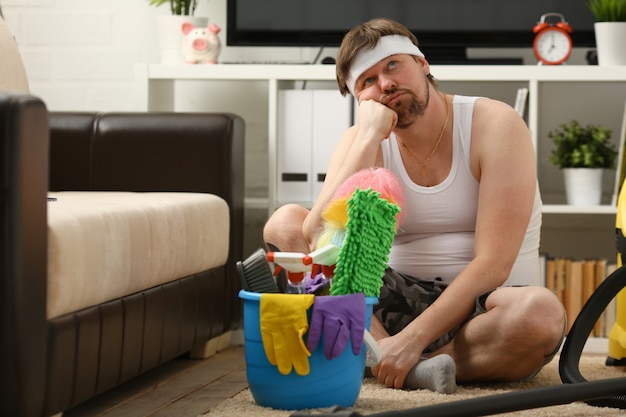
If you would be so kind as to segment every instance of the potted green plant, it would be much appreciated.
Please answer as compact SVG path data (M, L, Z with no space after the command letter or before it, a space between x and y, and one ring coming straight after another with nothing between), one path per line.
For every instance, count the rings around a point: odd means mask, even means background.
M169 4L170 14L157 16L161 60L162 64L179 64L185 62L181 47L184 36L182 29L182 24L187 22L192 24L196 27L208 27L208 18L194 16L197 5L197 0L148 0L151 6L159 7L165 4Z
M626 0L589 0L588 6L594 16L595 20L594 28L596 39L596 44L598 56L598 64L603 66L616 65L626 65L626 53L624 49L626 42Z
M599 125L589 124L585 126L580 125L578 121L574 120L567 123L562 124L556 129L548 133L548 137L554 142L555 146L548 159L563 171L568 204L577 205L595 205L600 204L602 192L602 177L605 169L614 169L618 153L611 141L611 130Z
M150 0L150 5L156 6L160 6L166 3L169 3L172 16L173 15L178 15L193 16L195 12L197 5L197 0Z

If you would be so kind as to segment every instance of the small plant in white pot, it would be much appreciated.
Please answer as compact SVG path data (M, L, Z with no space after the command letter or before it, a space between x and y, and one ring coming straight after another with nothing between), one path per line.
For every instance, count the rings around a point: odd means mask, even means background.
M598 64L602 66L621 65L626 65L626 50L624 46L626 45L626 0L589 0L588 6L595 18L594 30L596 39L596 44L598 56Z
M156 6L160 6L167 3L170 5L171 15L180 15L193 16L195 12L197 5L197 0L150 0L150 5Z
M170 14L158 16L158 25L161 60L162 64L176 64L185 63L185 59L182 52L182 43L184 36L182 29L183 23L190 23L197 27L208 27L208 17L194 17L197 5L197 0L150 0L149 5L157 7L167 4L169 5Z
M548 137L554 142L555 146L548 159L563 171L568 205L596 205L600 204L602 193L602 178L604 169L614 169L618 153L611 141L611 130L598 125L589 124L582 127L577 121L573 120L568 123L562 124L556 129L548 133Z

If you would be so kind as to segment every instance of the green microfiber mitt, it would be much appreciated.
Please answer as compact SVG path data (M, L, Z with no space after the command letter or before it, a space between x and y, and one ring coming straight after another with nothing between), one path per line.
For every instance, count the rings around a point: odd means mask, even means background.
M379 296L383 277L396 230L396 215L400 210L399 206L381 197L379 192L372 189L362 190L357 187L349 201L347 207L348 216L346 236L337 261L334 280L330 290L331 295L343 295L361 292L368 296Z

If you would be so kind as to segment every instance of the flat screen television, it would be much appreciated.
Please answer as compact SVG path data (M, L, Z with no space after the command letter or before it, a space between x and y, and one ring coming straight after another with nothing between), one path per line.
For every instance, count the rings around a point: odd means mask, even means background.
M532 29L545 13L561 13L573 29L572 38L575 47L595 47L595 38L593 30L593 16L587 6L587 0L227 0L227 46L290 46L337 47L349 28L376 17L388 17L405 24L417 37L430 62L462 60L466 57L466 48L506 48L531 47L534 36ZM551 17L548 22L559 21Z

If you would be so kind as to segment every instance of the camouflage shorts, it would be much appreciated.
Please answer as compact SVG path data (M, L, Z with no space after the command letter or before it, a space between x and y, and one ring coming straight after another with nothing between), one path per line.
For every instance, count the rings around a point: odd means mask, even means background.
M423 280L400 273L388 267L383 278L384 284L381 289L378 303L373 310L375 316L390 335L395 335L411 322L439 297L448 285L439 279L432 281ZM460 325L431 344L425 349L425 353L433 352L450 342L463 324L468 320L486 311L485 300L492 290L476 298L476 310Z
M438 279L431 281L422 280L392 270L388 267L383 278L384 284L380 291L379 302L373 310L375 316L391 336L398 333L438 298L448 285ZM461 327L471 319L487 311L485 305L486 299L495 289L483 293L477 297L474 311L457 327L429 345L425 350L426 354L437 350L451 341ZM564 326L562 337L552 353L546 356L544 363L529 375L520 381L524 381L532 378L548 363L552 360L559 350L565 336L566 326Z

